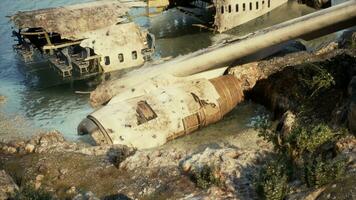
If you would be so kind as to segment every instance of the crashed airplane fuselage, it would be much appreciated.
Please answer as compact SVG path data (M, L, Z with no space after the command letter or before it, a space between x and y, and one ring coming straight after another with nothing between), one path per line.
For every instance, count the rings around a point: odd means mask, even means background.
M306 40L315 38L356 25L356 1L352 0L346 3L279 24L251 34L247 37L235 40L168 61L158 65L133 72L120 79L114 80L109 84L104 84L105 87L99 87L91 95L92 103L103 105L91 114L78 125L78 134L90 134L97 144L122 144L140 149L156 147L178 137L189 134L196 130L218 121L243 100L243 92L253 87L257 81L264 78L269 72L263 68L259 69L247 66L247 73L236 73L224 76L227 67L233 66L236 61L292 39L301 38Z
M185 13L197 16L198 14L198 17L207 13L211 13L214 17L213 22L215 30L221 33L228 30L257 18L269 12L287 2L289 0L169 0L148 0L148 7L176 7Z
M142 29L134 23L129 21L125 18L130 7L117 1L100 1L63 7L45 9L19 12L12 16L11 20L18 30L13 32L13 35L17 37L18 44L13 47L27 60L31 60L35 54L39 53L48 60L50 64L58 73L63 79L82 79L100 74L143 65L146 60L149 60L154 47L154 37L145 30Z

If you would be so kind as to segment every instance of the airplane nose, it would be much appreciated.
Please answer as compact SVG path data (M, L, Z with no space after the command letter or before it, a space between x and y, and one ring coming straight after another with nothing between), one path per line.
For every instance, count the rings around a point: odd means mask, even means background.
M82 122L78 125L77 129L78 135L85 135L89 134L93 139L97 145L103 145L114 144L108 136L105 130L100 128L100 124L95 118L89 117L82 120Z
M100 131L98 126L91 120L87 118L85 118L85 119L81 121L82 122L78 125L77 129L78 135L84 135L91 134L97 131Z

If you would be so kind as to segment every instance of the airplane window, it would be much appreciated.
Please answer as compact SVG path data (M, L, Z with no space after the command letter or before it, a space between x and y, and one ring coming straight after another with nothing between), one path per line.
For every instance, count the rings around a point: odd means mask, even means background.
M239 12L239 6L240 5L236 4L236 12Z
M122 53L120 53L119 55L118 53L118 58L120 62L124 62L124 57Z
M132 58L133 60L137 60L137 51L132 51Z
M109 56L106 56L104 57L105 65L110 65L110 57Z

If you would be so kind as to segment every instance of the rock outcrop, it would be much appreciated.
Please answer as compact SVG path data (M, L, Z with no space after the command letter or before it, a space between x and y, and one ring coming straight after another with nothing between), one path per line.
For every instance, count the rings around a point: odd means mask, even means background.
M256 198L256 195L253 189L251 177L256 171L260 157L262 156L261 152L255 151L241 150L233 148L211 149L207 148L202 152L191 156L181 161L180 165L183 171L193 177L196 182L202 181L208 184L216 184L232 195L244 199ZM200 179L205 179L207 178L210 180L197 180Z

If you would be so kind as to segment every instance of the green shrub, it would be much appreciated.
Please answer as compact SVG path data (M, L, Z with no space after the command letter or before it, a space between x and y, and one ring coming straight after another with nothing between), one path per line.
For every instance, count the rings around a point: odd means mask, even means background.
M257 191L260 196L261 197L268 200L279 200L284 199L285 195L286 197L288 187L287 186L288 182L288 178L287 171L288 171L286 163L283 161L272 161L268 163L260 170L259 175L256 181L255 182L255 186Z
M335 156L335 142L345 134L343 130L336 132L331 129L328 125L322 124L302 126L297 122L290 134L281 139L279 133L271 130L271 123L263 119L257 126L262 137L266 140L273 143L276 154L276 158L268 163L260 172L257 181L256 188L258 193L265 199L282 199L286 195L287 187L287 181L296 178L300 178L306 183L308 187L319 187L344 176L346 167L346 163L345 159L339 156Z
M318 156L305 161L304 168L304 179L308 186L309 187L318 187L322 186L342 177L345 173L346 165L346 161L345 159L341 157L337 157L333 159L328 160L324 159L320 155Z
M303 128L299 127L293 130L291 136L291 137L288 142L290 143L294 143L295 145L294 149L295 148L301 156L305 151L312 153L314 152L320 147L324 144L328 142L334 142L337 138L338 134L332 131L327 125L323 124L318 124L310 129L309 131L309 128Z
M196 183L198 187L205 189L206 189L212 186L212 185L221 186L222 184L220 180L215 174L215 169L210 167L206 165L204 165L199 169L193 170L192 174L192 178L195 183Z
M336 83L333 76L325 69L323 67L313 63L309 63L304 65L307 66L303 69L306 70L300 77L299 75L299 79L305 87L312 91L310 95L311 98L321 90L323 89L327 89L336 84ZM310 72L314 72L311 77Z

